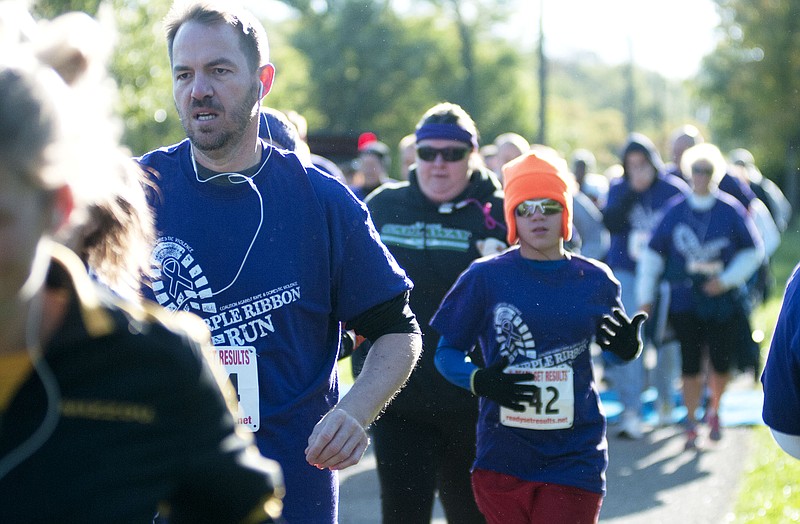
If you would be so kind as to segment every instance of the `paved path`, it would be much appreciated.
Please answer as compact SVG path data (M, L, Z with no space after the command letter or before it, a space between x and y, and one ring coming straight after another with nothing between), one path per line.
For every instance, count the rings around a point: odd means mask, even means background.
M601 522L617 524L720 524L728 521L727 517L732 511L737 494L740 479L750 448L751 432L750 428L725 428L723 440L717 443L704 442L700 451L683 451L684 440L681 427L655 429L640 441L628 441L610 437L609 444L608 492L601 511Z
M750 450L751 430L745 427L725 428L722 441L714 443L702 438L708 434L701 430L701 450L697 452L684 452L682 431L679 426L652 429L640 442L615 438L613 425L609 432L609 448L608 491L601 513L601 522L611 524L718 524L726 522L735 502L740 477ZM360 464L341 473L340 524L380 524L379 490L374 457L370 449ZM438 502L434 514L433 524L445 524L445 520Z

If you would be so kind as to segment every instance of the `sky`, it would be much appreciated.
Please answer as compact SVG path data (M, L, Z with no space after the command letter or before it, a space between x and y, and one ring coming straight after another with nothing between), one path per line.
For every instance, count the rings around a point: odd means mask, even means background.
M702 58L714 50L716 43L715 30L719 20L713 0L520 0L519 15L509 29L510 34L516 33L524 44L535 45L538 37L538 20L543 1L543 13L546 55L554 57L566 56L583 51L592 51L609 64L628 63L632 52L634 64L658 72L669 78L682 79L692 76L698 71Z
M719 20L713 0L517 0L518 9L503 32L511 41L518 42L523 48L534 49L537 44L540 12L543 12L546 55L552 57L566 57L583 52L592 51L604 62L614 65L628 62L632 53L634 63L638 66L658 72L671 79L684 79L693 76L698 70L703 56L710 53L716 45L715 30ZM265 23L287 16L289 12L285 6L276 0L248 0L248 4ZM412 9L410 0L392 0L399 10Z

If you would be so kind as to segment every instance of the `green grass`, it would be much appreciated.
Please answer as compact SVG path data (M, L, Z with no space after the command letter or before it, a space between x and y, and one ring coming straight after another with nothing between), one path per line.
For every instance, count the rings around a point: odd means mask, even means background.
M753 439L751 443L752 454L749 458L735 508L735 524L751 523L770 524L800 522L800 485L797 480L800 476L800 462L786 454L775 443L768 428L763 426L754 429Z
M734 511L736 524L750 523L769 524L780 524L800 521L800 462L786 454L775 443L768 428L759 426L754 431L750 454ZM787 278L800 259L800 221L796 221L784 235L781 246L772 258L772 267L776 282L771 297L753 314L753 328L764 331L765 339L762 345L762 363L766 357L769 344L780 307Z

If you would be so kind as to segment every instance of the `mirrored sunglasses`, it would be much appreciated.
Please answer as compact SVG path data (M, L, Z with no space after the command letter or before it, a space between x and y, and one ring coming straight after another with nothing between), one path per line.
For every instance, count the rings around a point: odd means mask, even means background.
M562 212L564 209L561 203L551 199L541 199L537 200L528 200L524 201L517 206L515 212L518 217L532 217L537 210L542 214L546 216L554 215Z
M424 161L434 161L438 155L441 155L444 161L449 162L455 162L463 160L467 155L471 149L460 147L455 147L437 148L426 146L416 148L417 156Z

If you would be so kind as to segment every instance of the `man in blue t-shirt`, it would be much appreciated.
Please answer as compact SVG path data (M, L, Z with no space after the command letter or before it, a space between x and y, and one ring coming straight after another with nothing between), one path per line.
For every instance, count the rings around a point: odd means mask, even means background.
M273 148L258 137L260 99L271 89L275 68L269 63L265 30L250 13L221 4L198 3L174 5L165 21L175 103L188 138L180 143L145 154L139 161L154 175L153 205L160 234L152 255L156 273L148 294L166 308L193 312L204 319L211 332L215 355L225 367L238 394L240 427L254 432L261 453L280 462L285 479L284 515L288 522L329 523L337 522L337 471L357 463L370 443L365 430L406 381L420 353L420 330L407 302L412 283L379 239L367 209L340 182L303 163L293 153ZM339 399L336 366L342 324L373 342L362 372L348 394Z

